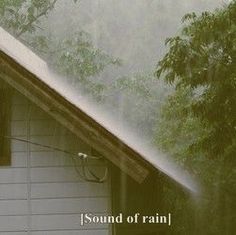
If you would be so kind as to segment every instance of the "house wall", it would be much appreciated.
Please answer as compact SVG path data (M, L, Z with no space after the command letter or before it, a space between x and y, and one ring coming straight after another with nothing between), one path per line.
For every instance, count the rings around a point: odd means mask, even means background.
M94 225L80 226L80 213L90 212L97 214L108 213L110 199L108 182L100 184L87 182L82 179L75 170L71 156L67 154L40 146L38 146L16 140L12 140L11 148L12 154L12 165L9 167L0 167L0 235L24 235L28 234L37 235L90 235L94 234L99 235L109 235L109 229L107 225ZM79 140L44 112L38 108L21 95L14 91L12 103L11 133L13 137L24 139L34 142L58 147L74 153L81 152L89 153L92 149ZM104 168L103 164L97 161L94 161L89 164L93 170L102 175Z

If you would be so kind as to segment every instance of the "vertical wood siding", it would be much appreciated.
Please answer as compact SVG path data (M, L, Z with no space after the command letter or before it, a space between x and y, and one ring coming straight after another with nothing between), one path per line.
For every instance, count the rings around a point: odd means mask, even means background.
M108 235L108 225L93 225L80 227L80 213L91 212L89 213L103 214L108 212L110 197L107 183L102 184L90 183L84 181L75 171L72 160L67 154L42 147L29 144L12 139L11 149L12 153L12 165L9 167L0 167L0 234L3 235L72 235ZM15 92L13 99L11 125L11 135L15 137L24 139L43 144L59 147L75 153L80 152L89 152L91 149L53 120L45 113L27 100L27 99ZM96 162L91 162L91 166L93 170L98 172L104 170L104 166L100 163Z

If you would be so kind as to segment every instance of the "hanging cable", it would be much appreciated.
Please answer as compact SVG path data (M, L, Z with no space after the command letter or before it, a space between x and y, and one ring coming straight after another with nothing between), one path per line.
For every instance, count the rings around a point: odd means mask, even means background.
M74 167L78 175L83 179L88 182L101 183L105 182L107 178L108 173L108 169L106 165L105 169L105 172L103 176L101 177L97 176L89 167L88 159L100 160L104 160L104 158L100 156L94 156L85 154L80 152L76 154L60 148L48 145L46 145L38 143L23 139L15 137L9 136L1 136L1 138L5 138L22 142L45 148L47 148L55 151L62 152L69 155L73 161L74 165ZM77 160L78 159L81 161L82 175L78 167ZM86 165L87 162L87 167Z
M87 156L89 155L82 153L78 153L78 157L79 156L81 160L81 164L83 176L83 178L86 178L86 181L91 182L102 183L106 181L108 173L108 169L106 166L105 171L105 172L103 177L99 177L89 168L89 164L88 164L87 160L90 158L97 159L104 159L100 157L91 156ZM80 172L78 168L78 166L75 167L75 168L77 172L79 172L80 175ZM75 160L77 159L73 158L74 161L77 161ZM87 166L86 163L86 161L87 162Z

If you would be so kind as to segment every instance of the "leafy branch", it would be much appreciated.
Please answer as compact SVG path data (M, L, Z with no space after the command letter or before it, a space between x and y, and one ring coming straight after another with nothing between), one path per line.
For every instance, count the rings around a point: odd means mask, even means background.
M23 33L27 32L30 28L32 28L33 23L34 23L39 20L42 16L46 16L50 10L51 11L54 7L55 5L58 0L54 0L53 2L49 4L50 5L46 7L43 11L39 13L35 16L31 17L31 19L26 25L22 26L22 28L16 35L16 37L20 37Z

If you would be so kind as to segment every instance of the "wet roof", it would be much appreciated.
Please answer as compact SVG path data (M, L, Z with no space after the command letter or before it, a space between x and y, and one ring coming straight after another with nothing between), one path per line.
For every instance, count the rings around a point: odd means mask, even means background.
M100 110L90 101L81 96L80 92L71 85L68 80L55 74L49 67L48 64L23 44L8 33L4 29L0 28L1 69L0 74L3 79L29 98L65 126L104 155L108 159L140 183L143 182L152 170L156 169L191 191L196 191L196 185L192 180L190 176L185 170L181 169L168 158L143 142L139 138L128 131L106 115L104 110Z

